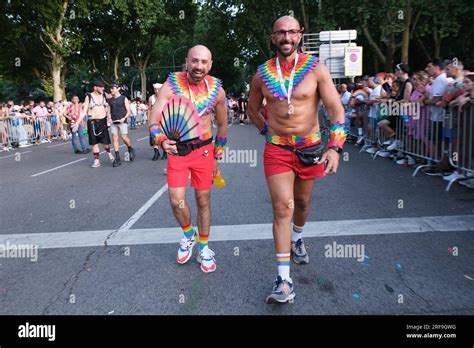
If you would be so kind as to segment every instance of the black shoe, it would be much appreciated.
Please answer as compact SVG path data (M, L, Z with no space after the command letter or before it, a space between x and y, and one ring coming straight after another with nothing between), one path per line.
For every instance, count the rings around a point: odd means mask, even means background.
M86 154L90 152L90 150L91 149L87 148L85 149L80 153L85 154Z
M115 158L117 159L114 159L113 163L113 167L117 167L121 165L121 161L120 158Z
M152 159L152 161L155 161L159 159L160 153L158 149L154 149L154 155Z
M129 157L130 161L134 161L135 157L135 150L134 148L130 148L129 153Z
M76 154L82 154L83 152L84 151L76 150L73 152Z

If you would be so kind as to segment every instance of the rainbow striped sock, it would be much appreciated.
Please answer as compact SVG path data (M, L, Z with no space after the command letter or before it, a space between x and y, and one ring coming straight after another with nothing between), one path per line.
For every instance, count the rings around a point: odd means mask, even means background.
M189 239L193 237L194 231L192 224L192 223L187 224L189 225L181 226L181 227L183 231L185 237Z
M290 253L277 253L276 256L277 258L278 274L282 279L286 279L289 280L290 278L289 274L290 270Z
M204 235L200 233L199 236L199 251L202 251L208 244L209 235Z

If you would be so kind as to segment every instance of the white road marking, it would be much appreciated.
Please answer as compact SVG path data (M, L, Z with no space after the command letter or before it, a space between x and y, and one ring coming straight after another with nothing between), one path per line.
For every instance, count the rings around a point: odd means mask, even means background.
M437 232L446 233L458 231L474 231L474 215L462 215L458 216L445 216L406 218L395 218L309 222L305 226L304 237L329 237L410 233ZM166 228L132 229L114 230L39 233L21 234L8 234L0 235L0 245L16 245L23 244L37 246L42 249L57 248L92 247L103 246L106 239L110 236L107 241L107 245L135 245L158 244L178 243L183 231L180 228L171 227ZM265 240L272 239L272 224L250 224L248 225L237 225L215 226L211 227L210 241L251 240Z
M82 158L80 159L55 167L42 172L31 175L31 177L34 177L42 175L55 170L65 167L70 165L81 161L86 160L86 158Z
M118 233L129 230L141 217L168 189L168 185L166 183L133 215L118 229Z
M142 141L146 139L149 139L149 136L147 136L142 138L141 138L135 141L138 141L136 142Z
M47 173L70 165L87 159L86 157L79 159L53 168L47 170L42 172L31 175L30 177L34 177L45 174ZM99 153L101 154L107 152L104 150ZM118 147L123 147L126 145L121 145ZM113 150L111 147L111 151Z
M61 146L66 145L71 143L69 142L65 142L63 143L57 144L55 145L47 146L47 148L51 148L59 146Z
M0 157L0 159L2 159L12 157L17 155L18 153L17 151L17 153L10 155L2 157ZM23 154L33 152L31 151L25 151L18 154Z

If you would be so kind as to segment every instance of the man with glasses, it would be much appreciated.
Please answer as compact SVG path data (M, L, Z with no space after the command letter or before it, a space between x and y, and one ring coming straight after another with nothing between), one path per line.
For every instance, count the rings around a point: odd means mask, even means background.
M344 111L337 92L327 68L314 57L297 51L302 37L302 31L299 23L294 17L284 16L275 21L271 39L277 50L277 56L260 65L251 85L249 100L249 116L266 140L264 155L264 170L273 205L273 235L275 243L278 275L271 293L267 298L267 303L283 303L292 300L295 296L290 275L290 252L293 252L293 261L298 264L308 263L309 259L301 236L309 211L311 195L315 179L337 172L339 157L346 135ZM323 101L331 120L330 139L326 146L322 143L318 114L319 102ZM267 101L268 117L268 124L260 112L264 97ZM312 161L306 160L306 154Z
M128 136L128 127L127 120L131 112L129 101L125 96L120 93L120 87L116 84L111 84L111 96L108 100L110 116L112 123L111 127L110 127L113 139L113 145L115 153L115 158L113 162L113 167L117 167L121 165L119 143L119 133L128 150L130 161L133 161L135 157L135 151Z

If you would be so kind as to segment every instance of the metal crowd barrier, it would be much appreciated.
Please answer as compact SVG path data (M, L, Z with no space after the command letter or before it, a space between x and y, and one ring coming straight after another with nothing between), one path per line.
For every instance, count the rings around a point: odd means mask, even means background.
M413 103L404 110L409 110L408 114L398 115L395 130L396 134L395 139L399 144L394 151L400 152L406 156L410 156L416 160L427 163L418 165L414 171L413 176L417 175L420 170L431 167L447 159L455 171L465 176L451 179L446 188L448 192L455 182L467 180L474 178L474 105L468 103L460 110L456 107L448 108L442 121L434 123L431 119L430 107ZM373 155L374 160L380 151L386 151L386 146L382 144L388 140L388 135L377 126L373 130L374 121L368 118L368 108L357 111L358 116L362 115L363 123L365 144L359 152L365 151L368 147L378 147L379 151ZM351 126L350 134L357 137L357 126Z
M24 147L33 145L37 145L48 140L62 139L67 140L71 137L69 137L70 130L66 131L64 129L59 115L52 115L44 117L36 117L14 112L16 113L11 113L7 116L0 119L0 144L3 149L7 148Z

